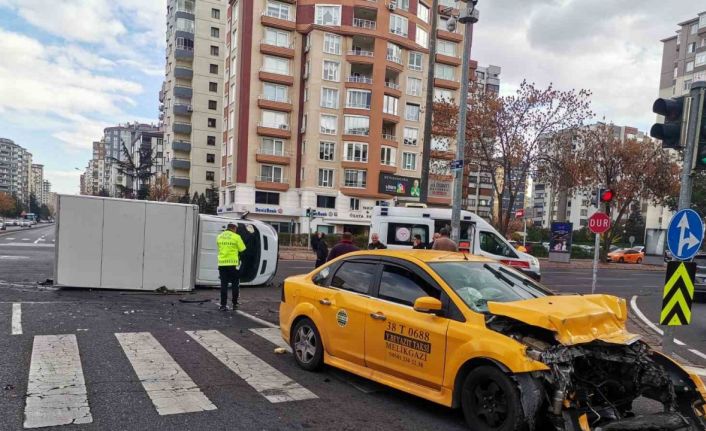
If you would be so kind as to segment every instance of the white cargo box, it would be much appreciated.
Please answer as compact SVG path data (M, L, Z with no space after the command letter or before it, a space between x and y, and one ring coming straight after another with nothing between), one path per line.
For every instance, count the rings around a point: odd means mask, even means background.
M194 288L196 258L195 243L198 221L198 206L192 205L86 196L58 195L57 204L54 282L56 286L153 291L162 287L174 291L188 291Z

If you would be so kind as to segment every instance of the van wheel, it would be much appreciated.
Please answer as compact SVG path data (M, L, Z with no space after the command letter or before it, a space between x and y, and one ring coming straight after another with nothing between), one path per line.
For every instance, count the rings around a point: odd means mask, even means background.
M323 364L323 346L320 335L314 323L309 318L305 318L297 322L292 332L291 345L297 364L302 368L309 371L314 371L320 369Z
M508 376L500 370L491 366L481 366L472 370L466 378L463 386L461 402L464 415L469 428L474 431L513 431L520 430L526 421L524 415L518 390L516 386Z

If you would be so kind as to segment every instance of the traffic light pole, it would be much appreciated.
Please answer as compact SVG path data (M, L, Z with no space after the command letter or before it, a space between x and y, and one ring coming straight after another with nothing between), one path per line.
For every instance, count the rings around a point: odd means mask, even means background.
M698 136L697 126L699 118L699 106L701 106L701 100L704 96L704 90L706 90L706 82L700 81L692 84L690 96L685 101L684 113L688 115L687 132L681 178L681 186L678 204L678 210L686 209L691 207L691 202L694 159L696 148L697 134ZM674 326L665 326L663 334L662 345L664 353L671 353L674 349Z

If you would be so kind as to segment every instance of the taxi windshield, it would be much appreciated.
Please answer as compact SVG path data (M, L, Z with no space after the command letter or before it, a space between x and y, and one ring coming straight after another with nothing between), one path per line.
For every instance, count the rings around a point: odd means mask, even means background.
M444 262L442 263L429 263L430 267L447 283L472 310L483 313L488 311L487 302L491 301L498 302L509 302L535 298L552 295L552 292L514 270L497 263L469 262Z

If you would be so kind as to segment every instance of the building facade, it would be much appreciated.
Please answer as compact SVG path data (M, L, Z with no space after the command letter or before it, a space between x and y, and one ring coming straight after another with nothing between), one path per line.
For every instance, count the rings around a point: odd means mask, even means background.
M0 138L0 192L16 195L25 205L29 205L29 200L32 188L32 154L22 147L16 144L11 139Z
M47 180L43 180L42 185L42 194L41 198L38 202L42 205L49 205L52 201L52 199L51 182Z
M160 95L160 119L164 137L165 169L173 194L178 195L209 192L214 186L218 187L220 179L219 145L223 140L223 85L225 49L227 4L225 0L168 0L166 42L167 40L165 79Z
M475 76L476 88L483 89L481 90L498 94L500 90L500 81L501 67L499 66L490 65L486 66L478 66L475 71Z
M31 164L31 186L30 191L35 197L37 201L41 204L43 200L44 193L44 189L43 185L44 181L44 169L43 165L39 164Z
M663 46L663 52L659 91L660 97L675 97L688 93L693 82L700 81L706 81L706 11L698 14L695 18L679 23L675 35L662 40Z
M282 232L316 230L332 233L347 230L359 234L368 228L372 207L378 205L419 201L426 92L432 90L437 98L459 100L463 31L447 32L446 16L434 13L427 2L415 0L375 1L345 0L336 5L320 4L312 0L247 2L235 0L228 2L226 56L221 174L220 213L249 213L271 223ZM432 158L438 162L430 179L429 203L450 204L451 178L447 165L454 157L455 146L452 139L432 140ZM429 71L429 47L431 19L439 19L438 41L435 70ZM427 75L434 72L434 89L427 89ZM303 216L308 208L314 216L310 223Z

